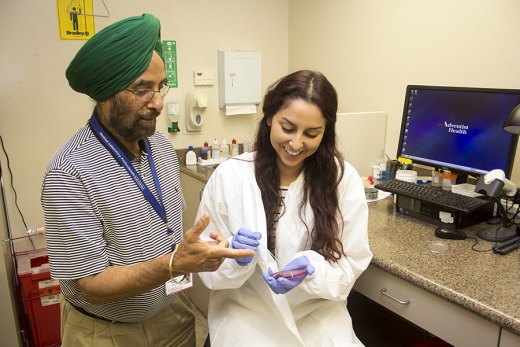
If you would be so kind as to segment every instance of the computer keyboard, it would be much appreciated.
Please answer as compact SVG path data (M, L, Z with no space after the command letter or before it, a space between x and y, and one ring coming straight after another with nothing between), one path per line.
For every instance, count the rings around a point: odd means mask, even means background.
M458 211L466 213L470 213L485 205L490 203L489 200L466 196L426 185L412 183L395 179L376 184L374 187L378 189L422 201L440 206L454 211Z

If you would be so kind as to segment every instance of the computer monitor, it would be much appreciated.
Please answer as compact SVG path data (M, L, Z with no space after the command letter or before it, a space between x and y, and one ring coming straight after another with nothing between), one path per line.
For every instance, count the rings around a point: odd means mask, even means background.
M465 183L468 176L478 177L494 169L501 169L510 178L516 149L518 136L503 130L503 125L509 114L520 102L520 90L412 85L407 85L397 156L411 159L415 163L453 172L459 175L458 183Z

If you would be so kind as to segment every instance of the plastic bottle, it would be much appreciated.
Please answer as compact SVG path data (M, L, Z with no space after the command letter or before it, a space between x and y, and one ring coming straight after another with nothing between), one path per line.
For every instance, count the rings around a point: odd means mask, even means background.
M203 160L207 160L211 159L211 149L210 149L207 141L205 141L203 146L201 150L201 157Z
M453 173L449 171L444 171L442 175L442 189L450 191L453 184L454 186L456 183L457 174Z
M244 152L253 152L253 147L254 147L253 143L248 134L248 136L245 142L244 143Z
M195 165L197 164L197 160L196 155L193 149L193 146L190 145L188 148L188 152L186 154L186 165Z
M215 137L214 142L211 148L211 157L214 159L220 159L220 147L217 139Z
M390 177L390 168L387 164L387 158L385 153L384 150L381 150L381 154L378 162L379 164L380 177L379 181L383 182L387 181Z
M233 138L232 141L231 149L230 150L230 154L231 156L235 156L239 155L239 147L235 138Z
M381 179L381 175L380 166L377 164L372 166L372 176L377 182L378 184Z
M223 158L228 158L230 154L230 149L228 144L227 143L226 139L223 139L222 143L220 146L220 157Z
M431 185L434 187L442 187L443 181L442 172L438 169L434 169L432 170L432 174Z

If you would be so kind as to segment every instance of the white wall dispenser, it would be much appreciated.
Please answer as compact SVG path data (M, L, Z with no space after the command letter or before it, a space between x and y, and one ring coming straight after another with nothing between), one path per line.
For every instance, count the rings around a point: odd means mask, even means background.
M226 51L218 50L218 65L219 107L224 108L226 115L251 114L257 114L256 106L260 104L262 95L261 72L261 53L253 51Z
M206 110L207 106L207 96L201 92L196 90L191 90L186 93L185 98L185 110L186 130L189 132L200 132L203 123Z

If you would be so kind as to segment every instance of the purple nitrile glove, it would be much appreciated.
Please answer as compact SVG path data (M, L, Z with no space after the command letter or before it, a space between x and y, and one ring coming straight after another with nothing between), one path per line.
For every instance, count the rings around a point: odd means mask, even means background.
M300 284L306 276L314 274L315 270L314 268L306 256L301 256L290 261L280 272L274 273L269 267L268 272L264 273L263 274L264 279L275 294L284 294L291 290Z
M237 232L233 237L230 244L230 247L236 249L252 249L256 251L259 244L259 240L262 236L260 232L253 232L245 228L240 228ZM247 257L243 257L235 259L237 263L241 266L245 266L249 264L252 260L254 256L249 256Z

